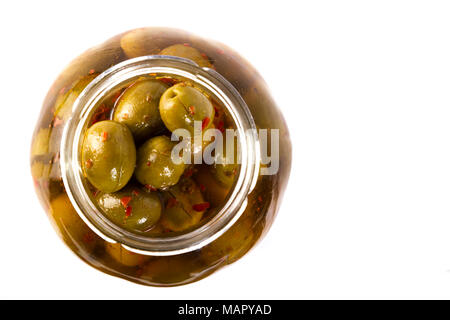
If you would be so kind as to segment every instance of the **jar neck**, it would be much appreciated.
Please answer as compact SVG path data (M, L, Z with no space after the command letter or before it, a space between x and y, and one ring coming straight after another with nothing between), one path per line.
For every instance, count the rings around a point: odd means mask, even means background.
M169 56L154 56L141 57L125 61L110 68L99 75L87 86L74 103L71 117L65 127L61 143L61 166L63 182L67 193L78 214L93 231L105 240L113 243L118 242L128 249L138 253L152 255L174 255L188 252L199 249L216 239L232 226L239 218L247 206L247 197L254 187L258 177L260 160L259 143L253 118L247 106L237 90L223 77L213 69L200 67L190 60ZM101 213L88 195L85 181L82 174L80 152L84 134L88 126L89 120L99 102L115 88L131 79L147 74L161 74L177 77L182 77L206 90L227 109L235 124L236 135L240 144L241 162L238 178L225 203L211 219L196 229L186 233L168 237L156 236L148 237L130 232L114 224Z

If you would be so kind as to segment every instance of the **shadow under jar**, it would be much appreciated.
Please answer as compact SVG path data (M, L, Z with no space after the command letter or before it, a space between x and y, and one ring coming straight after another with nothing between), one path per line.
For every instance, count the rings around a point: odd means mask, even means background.
M81 55L65 69L52 86L45 100L33 137L31 149L31 170L37 193L55 228L66 244L84 261L103 272L142 284L156 286L176 286L196 281L237 260L250 250L270 227L278 210L289 175L291 163L291 145L286 124L261 77L251 65L229 48L219 43L197 37L183 31L163 28L141 28L118 35ZM230 168L204 162L185 165L178 182L172 186L158 188L142 183L135 169L134 173L115 199L125 216L122 220L112 219L103 208L99 199L110 200L109 194L97 189L86 176L86 159L82 158L83 144L89 129L98 122L114 120L127 91L146 81L155 81L164 85L165 90L178 86L189 86L201 92L214 108L214 119L208 118L206 125L223 133L232 128L236 135L239 163ZM129 208L143 196L159 200L159 214L150 227L137 230L128 227L135 212ZM133 130L133 141L138 152L148 139L157 136L171 138L171 133L159 118L160 125L152 128L145 138ZM261 173L273 164L266 161L264 155L278 149L278 170L268 175ZM182 207L190 218L180 223L173 208ZM260 129L268 129L268 146L261 141ZM272 140L272 128L277 130L276 140ZM195 110L186 105L188 113L194 114ZM100 141L109 139L100 134ZM221 155L212 153L216 160ZM200 153L206 149L201 145Z

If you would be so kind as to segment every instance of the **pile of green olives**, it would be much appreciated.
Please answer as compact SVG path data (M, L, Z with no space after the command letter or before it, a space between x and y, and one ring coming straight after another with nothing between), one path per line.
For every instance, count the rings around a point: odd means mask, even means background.
M172 152L177 143L170 139L170 134L178 129L187 130L192 136L198 133L200 127L200 134L213 127L217 110L207 93L187 82L167 81L167 77L140 77L119 93L109 116L106 120L94 121L84 134L81 150L81 166L84 177L88 180L94 191L92 197L97 206L110 221L127 230L137 233L146 233L156 230L163 232L180 232L193 227L200 222L205 213L210 207L210 203L204 199L204 187L192 178L192 173L198 170L193 165L174 160ZM163 50L162 54L174 54L186 51L191 59L204 66L208 66L201 56L191 48L175 45ZM230 174L221 168L211 171L218 181L229 180Z

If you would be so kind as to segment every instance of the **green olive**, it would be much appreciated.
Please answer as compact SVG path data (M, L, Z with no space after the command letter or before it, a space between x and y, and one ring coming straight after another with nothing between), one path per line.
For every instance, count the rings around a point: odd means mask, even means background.
M60 95L57 99L55 103L55 110L54 115L61 119L61 120L66 121L70 116L72 112L72 107L74 103L78 97L91 81L95 79L98 74L94 73L81 78L73 84L70 90L65 93Z
M223 150L216 150L215 155L215 162L212 168L212 172L217 181L221 183L224 187L230 187L234 182L238 172L239 167L237 153L238 155L237 144L237 140L235 137L234 142L233 154L227 155L227 151L226 140L224 140L223 146Z
M112 221L116 224L130 231L145 232L154 226L159 219L161 214L161 203L157 193L150 193L142 192L137 188L127 187L119 192L100 194L96 196L96 200L101 211Z
M56 164L58 163L53 163L50 161L43 161L35 160L34 162L33 160L31 167L32 177L37 180L42 179L46 180L50 179L55 180L59 180L61 176L60 175L60 167Z
M117 191L124 187L133 175L136 161L136 150L132 135L129 129L125 125L109 120L98 122L90 127L86 132L82 148L82 168L86 177L92 185L101 191L108 193Z
M48 163L44 163L40 161L34 161L31 166L32 177L35 179L46 178L48 178L50 175L52 167L52 165Z
M164 194L165 198L165 208L162 214L161 223L164 227L173 231L183 231L197 224L201 219L204 213L209 207L209 203L206 203L199 188L192 179L184 179L178 184L171 188Z
M124 92L117 103L113 116L113 120L127 125L137 140L141 140L147 138L162 128L164 127L158 109L161 96L168 87L169 86L157 80L141 80L136 82L124 91Z
M169 44L174 42L177 37L169 30L166 28L139 28L127 32L122 36L120 41L120 45L122 49L128 58L132 58L142 56L156 54L163 48Z
M206 261L215 261L224 257L226 257L228 263L232 263L245 254L252 246L258 237L258 230L253 219L248 217L242 217L237 221L225 233L208 245L202 248L202 252L203 256Z
M103 241L96 235L80 217L66 194L62 194L54 198L50 203L49 213L54 222L61 233L62 236L70 246L74 248L78 252L83 252L87 249L91 252L97 244L99 244Z
M212 127L215 113L213 106L209 99L199 90L184 83L179 83L165 91L161 98L159 106L161 117L167 128L172 132L180 128L188 130L193 137L194 132L194 121L197 121L201 130L204 131Z
M218 180L214 175L213 170L211 170L211 166L201 166L195 175L195 180L198 184L202 186L204 197L210 202L212 206L219 206L223 204L226 198L230 191L230 187L226 187L221 183Z
M176 143L171 141L167 136L158 136L148 140L138 149L136 170L135 174L138 181L144 185L147 185L159 189L163 189L175 185L179 180L185 169L185 163L175 164L172 158L171 152Z
M213 172L216 179L221 183L226 186L231 186L235 180L235 178L237 174L237 170L238 168L236 164L216 164L214 167Z
M59 126L57 127L51 127L41 128L37 131L33 137L31 149L31 157L40 156L55 156L59 152L60 144L61 139L63 131L63 126Z
M211 64L206 55L202 55L196 48L182 44L175 44L164 49L158 54L162 55L166 55L180 57L188 59L194 62L201 67L211 67Z
M33 140L31 150L31 156L40 156L49 153L49 149L51 133L52 129L50 128L42 128L37 131L37 132L33 138Z

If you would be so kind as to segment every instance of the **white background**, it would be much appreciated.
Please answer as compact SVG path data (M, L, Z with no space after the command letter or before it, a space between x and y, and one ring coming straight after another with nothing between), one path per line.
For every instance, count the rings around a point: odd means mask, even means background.
M450 4L444 1L158 1L6 1L0 10L1 157L0 162L0 298L139 298L149 299L254 298L450 298ZM99 272L80 261L57 237L35 195L28 163L31 134L46 92L62 68L84 50L120 32L140 26L174 26L226 43L252 62L266 79L289 124L294 150L292 173L280 212L270 232L256 248L238 262L197 283L177 288L154 288L137 285Z

